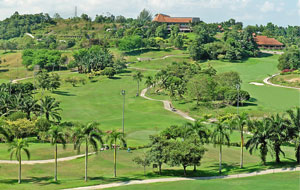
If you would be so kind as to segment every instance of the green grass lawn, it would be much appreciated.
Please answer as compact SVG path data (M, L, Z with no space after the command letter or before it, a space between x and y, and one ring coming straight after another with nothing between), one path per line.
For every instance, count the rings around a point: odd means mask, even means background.
M265 57L255 58L250 58L242 62L231 63L231 62L216 61L214 60L201 63L203 68L210 64L219 72L233 71L237 71L240 75L243 82L242 85L242 89L248 91L252 97L249 102L240 107L240 112L247 112L254 116L260 116L271 113L279 112L283 112L291 108L300 104L299 96L300 94L298 90L288 89L266 85L262 86L256 86L248 83L255 82L263 83L263 79L278 72L277 66L278 62L278 55L269 55ZM229 107L217 109L213 109L202 106L197 108L195 101L173 100L172 101L175 107L184 111L197 118L204 114L208 114L209 113L214 115L218 114L231 112L232 113L236 113L236 107L229 106ZM153 91L149 91L148 96L158 99L170 99L166 94L158 95L153 93ZM141 63L139 66L147 68L149 64Z
M287 173L271 174L259 176L243 178L235 179L228 179L202 180L184 181L172 182L158 183L143 185L133 185L114 188L110 188L108 189L121 190L129 189L134 190L147 190L151 189L164 190L179 190L183 189L196 190L200 189L203 190L212 190L210 189L219 190L232 190L230 189L239 190L272 190L287 189L294 190L299 189L300 184L299 177L299 172L289 172Z
M22 176L24 180L21 185L17 185L17 165L11 164L0 164L0 189L59 189L108 183L119 181L124 181L138 179L144 179L166 177L183 176L183 171L181 167L175 167L171 168L163 164L163 175L159 176L152 168L147 167L146 172L146 176L143 175L143 168L132 162L132 159L140 154L147 149L137 150L129 152L125 151L118 151L117 178L113 178L113 150L104 151L89 157L89 171L88 169L89 180L86 184L84 181L84 158L58 163L58 174L59 180L57 183L53 182L54 163L47 164L27 165L22 165ZM239 169L240 151L239 147L228 147L224 146L223 153L223 167L224 167L222 175L227 175L239 173L245 173L277 167L289 167L294 165L294 149L291 147L284 147L286 158L282 158L283 163L280 165L275 165L270 155L267 158L268 164L266 167L259 164L260 160L256 152L252 156L245 150L244 165L244 169ZM218 175L218 147L214 147L213 145L204 145L208 150L205 154L196 173L193 172L193 167L188 167L188 176L213 176ZM49 149L48 153L50 156L53 152ZM32 156L37 153L33 150L32 151Z
M53 159L54 157L54 146L50 146L52 145L49 143L31 143L29 144L31 156L31 160L42 160ZM62 146L63 145L58 145L58 156L59 158L77 155L77 151L73 149L73 144L67 144L65 151ZM0 160L9 160L10 158L10 154L8 151L8 144L1 143L0 146ZM22 157L27 159L25 152ZM15 160L15 157L13 157L13 160Z
M63 84L60 89L52 93L46 92L61 102L62 114L63 121L79 121L85 123L95 121L100 122L100 128L104 131L122 128L122 114L123 98L121 94L121 90L126 90L125 103L125 132L127 136L129 146L133 146L146 144L150 134L154 134L163 129L175 124L179 125L185 123L186 120L175 114L163 109L163 103L151 101L135 96L137 91L137 83L132 78L132 74L130 71L116 76L115 79L109 79L105 77L97 77L94 82L89 82L85 85L80 85L77 87L73 87L69 84ZM66 73L60 77L63 79L67 76L74 75L82 77L86 77L83 75ZM149 72L144 72L143 75L149 75ZM140 88L141 90L144 86L143 81Z

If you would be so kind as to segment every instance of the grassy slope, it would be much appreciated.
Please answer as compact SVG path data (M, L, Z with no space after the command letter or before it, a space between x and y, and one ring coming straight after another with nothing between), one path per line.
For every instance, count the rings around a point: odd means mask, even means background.
M286 86L297 87L299 88L300 86L300 75L298 74L290 74L288 75L279 75L275 77L270 80L272 83Z
M109 150L89 157L89 169L88 174L90 179L86 184L83 180L84 174L84 158L74 160L65 162L59 162L58 174L60 182L56 183L52 181L54 163L49 164L27 165L23 165L22 175L24 180L21 185L17 185L17 165L1 164L0 169L0 189L42 189L58 189L107 183L115 181L123 181L135 179L140 179L177 176L182 176L183 172L181 167L170 168L164 165L163 168L163 175L159 176L155 173L153 173L151 168L147 168L147 175L143 177L143 168L133 163L132 160L135 156L142 154L142 150L132 151L130 154L125 151L118 151L118 173L117 171L118 177L114 179L113 177L113 151ZM263 166L259 165L259 158L255 153L252 157L248 152L245 152L245 169L239 169L239 153L240 151L238 147L224 147L223 158L223 175L255 171L274 167L274 163L268 163L268 166ZM188 175L205 176L211 176L218 175L218 147L214 147L211 145L205 145L208 150L201 162L201 166L198 167L198 172L194 174L192 166L188 168ZM280 167L291 166L291 159L293 159L293 148L285 148L286 155L286 159L283 159L284 163ZM269 155L267 160L272 161L273 159Z
M61 101L61 106L63 110L62 116L65 121L78 121L83 122L100 121L100 128L104 131L122 128L122 111L123 99L120 93L122 89L126 90L125 103L125 132L127 133L128 143L129 146L144 144L146 143L149 135L156 133L162 129L168 127L173 124L179 124L187 121L170 112L163 109L163 104L160 102L155 102L144 99L140 97L135 97L137 89L137 85L135 81L133 81L130 71L126 73L116 76L116 79L109 79L105 77L99 77L98 81L93 83L89 82L83 86L73 87L69 84L65 84L54 94L50 94ZM69 75L62 75L63 78ZM144 87L143 82L140 88Z
M126 186L115 188L111 188L109 189L122 190L128 189L135 190L158 189L169 190L186 189L193 190L197 190L201 187L201 190L212 190L210 189L219 190L225 190L229 189L240 190L263 190L286 189L298 189L300 185L299 178L299 172L289 172L291 173L272 174L260 176L251 177L236 179L228 179L224 180L220 179L212 180L206 180L184 181L177 182L159 183L143 185L136 185Z
M218 61L208 61L201 64L205 67L209 64L213 66L218 72L233 71L239 72L243 82L242 87L243 90L247 90L250 94L252 98L245 106L241 107L240 110L248 112L255 116L259 116L263 115L267 113L282 112L293 107L294 106L299 105L299 91L291 89L287 89L269 86L267 85L261 86L257 86L249 84L251 82L258 82L263 83L263 79L273 74L278 72L277 67L277 63L278 55L269 56L260 58L251 58L247 60L240 63L234 63ZM212 110L205 107L202 107L199 109L194 110L195 102L177 101L172 100L175 107L183 110L190 113L193 117L198 117L203 114L212 113L212 114L230 112L236 113L236 107L228 107L217 110ZM168 60L173 58L168 58L167 60L156 62L157 61L149 62L141 62L136 64L139 68L157 69L160 63L162 68L169 64L167 61ZM148 93L148 95L153 97L157 99L171 99L167 96L163 95L157 95Z

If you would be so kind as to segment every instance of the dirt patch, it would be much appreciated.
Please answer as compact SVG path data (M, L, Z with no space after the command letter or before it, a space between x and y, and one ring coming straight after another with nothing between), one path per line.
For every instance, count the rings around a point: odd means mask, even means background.
M287 80L287 82L300 82L300 76L299 78L295 78Z

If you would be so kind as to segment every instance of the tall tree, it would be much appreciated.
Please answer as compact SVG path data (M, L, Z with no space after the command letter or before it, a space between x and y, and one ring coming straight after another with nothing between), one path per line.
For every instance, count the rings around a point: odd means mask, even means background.
M270 138L270 134L271 128L270 121L265 118L262 120L253 121L253 126L255 126L253 133L253 134L246 144L246 148L249 149L250 154L252 154L254 149L259 149L260 153L260 157L263 165L267 164L266 163L266 157L269 149L271 149L271 143L269 139Z
M250 119L248 115L249 114L243 113L240 115L236 115L236 117L234 117L231 123L233 126L233 128L238 129L240 133L241 143L240 147L241 145L240 162L240 168L243 168L244 149L244 131L245 127L250 125L251 123Z
M18 182L20 185L21 181L21 174L22 156L22 151L24 151L28 159L30 159L30 153L28 149L27 149L29 146L28 142L24 139L20 138L22 139L14 139L9 145L9 149L8 149L10 152L10 158L12 161L12 157L15 156L15 157L19 163L18 178Z
M80 152L80 148L83 142L84 144L85 142L85 181L87 181L88 163L89 146L92 146L93 150L97 153L98 149L98 141L102 146L103 142L102 138L103 134L102 132L98 127L99 123L91 122L93 123L89 123L86 125L80 125L76 127L74 132L72 136L73 136L74 142L74 149L77 149L78 152Z
M43 115L44 113L46 118L49 122L50 118L50 117L55 120L60 121L61 119L60 113L59 113L62 109L58 106L60 106L60 102L56 101L55 98L49 97L51 96L47 96L43 99L41 99L40 108L41 106L41 112Z
M58 126L52 126L48 132L47 132L50 139L51 145L53 145L55 147L54 152L55 165L54 180L56 183L57 179L57 152L59 142L61 144L65 150L66 146L66 142L64 133L62 132L62 128Z
M144 76L143 75L140 71L137 71L133 76L133 80L137 81L137 92L136 96L139 96L139 85L142 80Z
M294 112L292 109L287 111L287 113L289 117L290 122L292 131L290 135L295 141L295 150L296 148L295 156L298 164L300 164L300 108L298 107L297 107Z
M227 121L218 121L216 124L215 128L212 133L211 135L211 139L214 144L215 145L219 145L219 172L221 175L222 167L222 145L226 143L227 142L229 146L230 140L230 136L229 131L230 129Z
M288 139L288 123L287 119L282 116L278 114L274 115L272 115L272 116L268 118L272 127L271 126L270 135L270 139L272 143L273 149L273 150L275 153L276 162L279 163L280 163L280 154L283 154L285 157L285 154L281 148L282 144Z
M138 16L137 19L139 21L142 23L144 23L148 21L151 21L152 19L152 14L150 13L151 12L145 9L143 9Z
M124 145L126 142L124 138L124 134L121 132L114 130L113 130L108 134L107 139L107 140L111 146L114 146L114 177L118 176L117 175L117 145L118 143L122 143Z

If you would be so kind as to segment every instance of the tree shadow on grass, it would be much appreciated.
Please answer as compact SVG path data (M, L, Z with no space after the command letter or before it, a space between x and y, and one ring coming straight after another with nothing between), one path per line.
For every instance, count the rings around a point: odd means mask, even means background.
M163 52L161 51L165 52L169 52L172 50L170 49L154 49L151 48L147 49L139 49L128 52L125 52L125 55L130 56L135 56L140 55L144 53L151 52L152 50L152 52L154 51L161 52L159 51Z
M117 80L121 79L121 77L117 77L113 76L115 77L109 77L109 79Z
M53 179L52 175L50 178L50 176L46 176L44 177L29 177L25 179L22 179L21 184L32 184L32 183L41 185L45 186L44 185L56 184L58 185L62 183L59 181L56 182L52 181ZM7 184L11 185L18 184L18 179L3 179L5 180L0 180L0 183Z
M273 54L260 52L258 57L260 58L269 57L273 56Z
M70 94L70 92L64 91L63 91L54 91L51 93L63 96L77 96L73 94Z
M7 72L10 70L8 69L0 69L0 73Z

